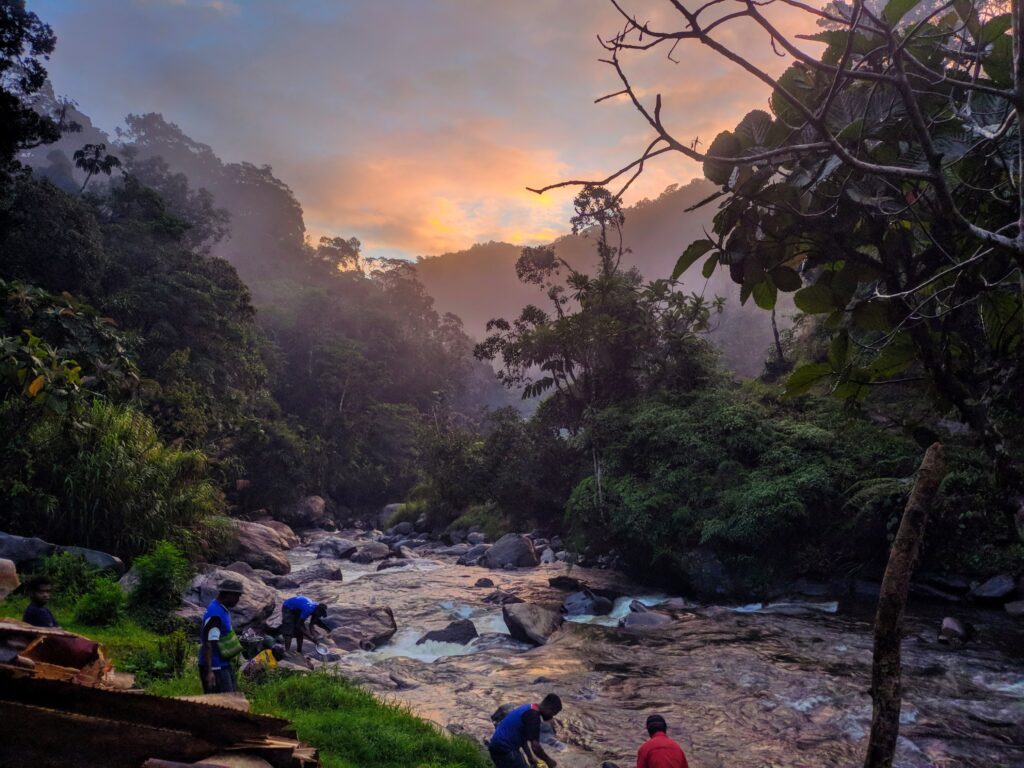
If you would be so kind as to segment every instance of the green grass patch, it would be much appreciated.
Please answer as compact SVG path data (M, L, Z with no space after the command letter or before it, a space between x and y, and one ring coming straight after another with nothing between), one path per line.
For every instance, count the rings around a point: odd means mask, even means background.
M487 768L489 764L480 747L468 738L450 735L433 724L414 716L407 708L378 700L371 694L339 676L324 671L312 674L276 673L263 684L246 689L255 712L282 717L293 723L300 739L319 748L324 768Z

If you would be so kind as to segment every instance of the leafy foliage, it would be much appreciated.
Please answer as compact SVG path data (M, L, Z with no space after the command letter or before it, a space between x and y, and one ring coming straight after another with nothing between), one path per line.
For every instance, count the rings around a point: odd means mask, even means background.
M77 623L93 626L107 626L115 624L123 618L126 601L126 597L120 585L115 581L107 577L101 577L96 580L90 590L81 597L76 607L75 614L75 619Z
M178 607L181 595L189 583L192 571L190 564L180 549L168 540L156 544L152 551L137 557L133 565L136 581L129 594L129 606L135 615L139 616L144 624L161 625L172 611Z

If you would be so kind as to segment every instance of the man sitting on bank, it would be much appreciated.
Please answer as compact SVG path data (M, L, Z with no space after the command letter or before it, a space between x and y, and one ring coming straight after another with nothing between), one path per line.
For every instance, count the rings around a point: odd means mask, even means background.
M530 767L535 768L541 759L550 768L556 768L558 762L546 753L540 742L540 730L541 720L549 721L562 710L561 699L555 694L548 694L539 705L527 704L510 711L498 724L489 744L489 753L495 768L527 768L523 756L524 751Z
M290 651L292 639L296 640L297 652L302 653L304 637L308 637L311 641L316 642L316 638L313 632L316 625L329 633L331 628L324 621L327 611L327 604L318 604L302 594L285 600L282 605L282 621L281 634L283 635L286 651ZM307 618L309 622L308 630L306 626Z

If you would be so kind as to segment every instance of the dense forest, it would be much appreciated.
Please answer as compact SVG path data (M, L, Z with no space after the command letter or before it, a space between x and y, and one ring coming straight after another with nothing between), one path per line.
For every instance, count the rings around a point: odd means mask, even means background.
M404 500L400 515L440 528L481 524L493 531L540 529L565 536L585 559L604 558L684 588L704 590L707 573L739 594L765 590L792 577L842 578L879 569L925 446L941 437L951 465L924 549L928 569L964 573L1020 569L1024 559L1006 479L1019 472L1020 296L1000 289L926 322L906 323L870 293L882 274L894 296L928 275L907 262L886 273L875 255L902 248L896 260L935 256L908 224L905 234L862 207L876 203L862 190L817 229L796 229L775 204L798 194L755 167L740 174L710 158L702 180L629 208L598 184L580 189L566 236L550 246L489 245L415 262L366 259L356 238L307 239L302 207L269 166L227 162L159 114L128 115L113 137L98 130L76 105L54 97L43 66L56 38L35 16L8 4L3 58L0 266L3 404L0 410L2 529L136 556L163 538L209 556L230 536L229 516L285 517L303 495L322 494L339 524ZM736 154L779 139L786 109L773 101L774 114L754 112L712 146ZM457 315L436 310L432 293L470 318L469 333ZM835 181L821 175L806 194L828 196ZM809 392L814 385L830 387L833 399ZM999 217L995 201L978 214Z

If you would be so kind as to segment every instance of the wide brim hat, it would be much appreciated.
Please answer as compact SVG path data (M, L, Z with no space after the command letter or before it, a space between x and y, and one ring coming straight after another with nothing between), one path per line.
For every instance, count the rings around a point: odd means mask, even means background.
M234 593L242 594L244 590L241 582L235 579L225 579L220 583L218 588L219 592Z

